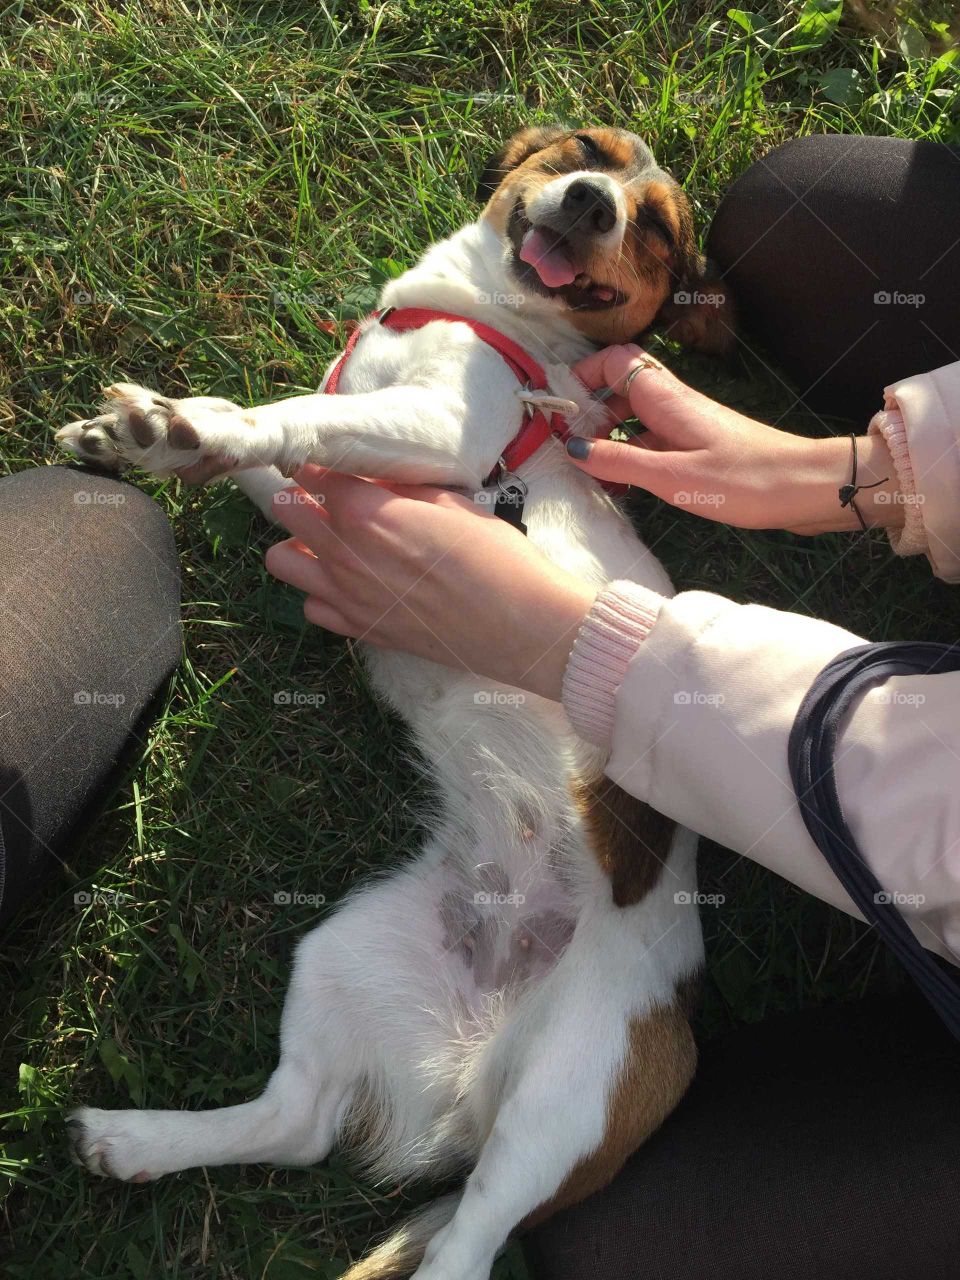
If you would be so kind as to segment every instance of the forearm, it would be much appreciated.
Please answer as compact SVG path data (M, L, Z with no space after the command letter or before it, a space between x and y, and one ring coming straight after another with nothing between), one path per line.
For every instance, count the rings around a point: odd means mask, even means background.
M839 491L852 477L853 447L849 436L814 439L794 438L791 465L782 476L780 493L771 492L771 527L783 527L793 532L808 535L831 531L844 532L857 530L862 526L852 505L840 506ZM862 487L854 499L867 527L900 528L905 518L897 471L882 436L871 434L856 437L857 484Z

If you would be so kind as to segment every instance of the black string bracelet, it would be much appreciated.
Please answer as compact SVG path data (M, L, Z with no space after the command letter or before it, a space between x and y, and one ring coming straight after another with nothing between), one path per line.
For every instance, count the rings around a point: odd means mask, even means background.
M850 482L840 487L838 492L841 507L850 506L856 515L862 530L866 532L868 527L855 501L856 495L862 490L877 487L887 481L889 477L885 477L879 481L868 484L858 485L857 480L858 467L857 444L857 438L855 434L851 433L850 437L852 445L852 470Z

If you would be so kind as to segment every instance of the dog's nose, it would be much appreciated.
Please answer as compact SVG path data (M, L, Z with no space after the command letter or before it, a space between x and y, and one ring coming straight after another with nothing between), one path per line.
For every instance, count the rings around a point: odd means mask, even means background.
M568 214L584 229L604 233L610 231L616 223L617 217L615 203L610 193L604 188L587 180L577 180L569 185L563 195L562 208Z

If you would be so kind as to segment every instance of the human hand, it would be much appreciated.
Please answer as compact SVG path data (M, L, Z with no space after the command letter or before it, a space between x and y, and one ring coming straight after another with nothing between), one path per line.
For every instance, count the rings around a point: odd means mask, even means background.
M649 430L630 442L569 440L568 453L579 468L598 478L641 486L673 505L717 521L744 528L781 528L803 533L859 529L855 511L840 506L838 491L851 475L851 444L848 436L809 440L753 420L690 388L654 360L631 377L625 396L625 380L647 354L637 345L607 347L581 361L573 370L590 390L608 386L615 392L605 403L614 421L635 417ZM897 488L896 472L884 442L879 436L862 436L857 439L858 483L868 485L880 479L886 483L863 490L855 499L868 525L902 525L902 506L891 498Z
M595 597L595 589L556 567L513 527L464 498L441 489L384 485L307 465L295 477L297 484L275 496L272 513L294 537L269 548L265 566L275 577L308 593L303 613L312 623L384 648L398 649L559 701L566 661L578 630Z

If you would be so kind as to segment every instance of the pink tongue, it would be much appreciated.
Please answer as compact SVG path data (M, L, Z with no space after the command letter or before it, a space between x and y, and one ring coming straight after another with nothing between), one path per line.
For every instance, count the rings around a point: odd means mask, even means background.
M578 273L571 261L557 243L555 235L533 227L525 236L519 252L520 259L535 269L543 284L550 288L556 288L572 283Z

